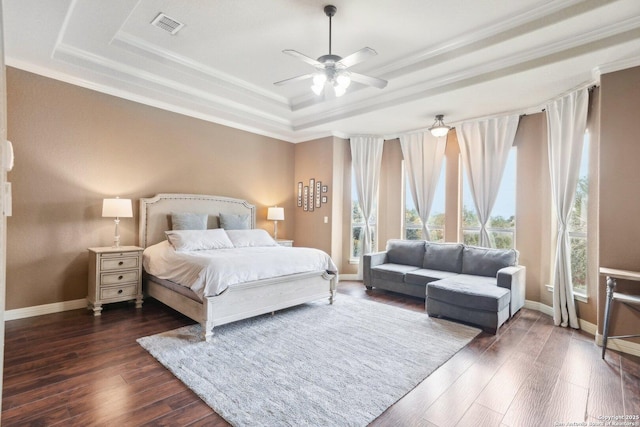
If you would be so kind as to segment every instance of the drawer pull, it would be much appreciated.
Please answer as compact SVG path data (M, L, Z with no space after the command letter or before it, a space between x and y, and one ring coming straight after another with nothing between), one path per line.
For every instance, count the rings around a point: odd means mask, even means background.
M123 260L122 262L121 260L118 264L119 266L120 264L120 266L124 264Z
M122 294L123 290L121 289L119 289L118 292L118 294Z
M123 278L123 277L121 274L118 278L118 280L122 280Z

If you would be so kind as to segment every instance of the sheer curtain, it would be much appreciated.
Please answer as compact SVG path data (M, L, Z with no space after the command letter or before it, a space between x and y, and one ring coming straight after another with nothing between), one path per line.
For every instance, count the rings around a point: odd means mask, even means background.
M363 255L372 251L371 231L372 231L370 222L375 207L377 203L379 180L384 139L380 137L370 136L358 136L350 139L352 161L359 204L362 210L364 218L364 226L362 242L362 248L360 252L360 262L358 268L358 278L362 279Z
M492 247L492 240L487 230L488 222L495 202L510 150L513 144L519 120L519 115L511 115L498 118L466 123L456 127L456 132L470 188L480 223L480 246Z
M422 235L425 240L430 240L430 235L427 223L430 213L442 166L446 145L446 137L435 137L429 132L420 133L400 136L400 142L408 178L411 195L422 223Z
M567 226L574 201L579 174L588 109L588 90L584 88L552 102L546 107L547 119L549 162L551 178L552 195L557 217L557 246L553 277L553 294L554 324L566 327L579 328L573 295L571 271L571 257L570 242Z

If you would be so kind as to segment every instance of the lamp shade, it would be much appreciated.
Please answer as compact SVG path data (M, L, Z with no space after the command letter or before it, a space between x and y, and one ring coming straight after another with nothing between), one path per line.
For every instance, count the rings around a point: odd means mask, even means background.
M132 208L132 204L131 199L109 198L111 199L104 199L103 202L102 217L133 217Z
M267 219L270 220L279 221L283 221L284 219L284 208L282 207L269 207L268 210Z

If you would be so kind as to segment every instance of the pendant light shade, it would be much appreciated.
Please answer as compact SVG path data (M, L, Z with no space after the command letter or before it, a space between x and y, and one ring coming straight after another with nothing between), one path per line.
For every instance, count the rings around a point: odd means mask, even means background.
M433 136L437 137L441 137L446 136L451 128L450 126L445 125L443 121L444 115L436 115L434 123L428 130L430 131Z

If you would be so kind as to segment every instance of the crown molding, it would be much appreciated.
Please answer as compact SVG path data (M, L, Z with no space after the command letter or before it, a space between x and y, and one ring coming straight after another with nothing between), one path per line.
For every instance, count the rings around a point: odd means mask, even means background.
M241 79L222 72L186 57L177 54L167 49L163 49L140 38L119 30L112 40L111 44L139 55L167 65L172 66L180 71L206 80L215 85L246 94L256 99L278 107L290 110L289 100L285 97L267 91L256 85L251 84Z
M594 78L599 81L602 75L626 69L635 67L640 66L640 54L633 57L626 58L599 66L594 69L592 74Z
M389 108L401 104L458 89L484 81L488 81L511 72L520 72L540 66L540 61L547 59L547 63L554 63L579 54L581 48L599 49L603 47L595 43L601 41L605 43L612 40L614 36L626 35L634 39L640 37L640 15L608 26L600 28L538 48L533 48L516 55L511 55L487 62L472 68L462 70L456 73L452 73L430 80L410 85L353 103L332 109L330 114L326 114L321 118L314 114L301 117L293 122L293 129L297 131L325 124L333 121L366 113L383 108Z

